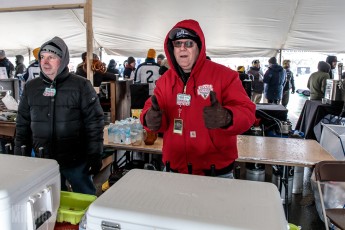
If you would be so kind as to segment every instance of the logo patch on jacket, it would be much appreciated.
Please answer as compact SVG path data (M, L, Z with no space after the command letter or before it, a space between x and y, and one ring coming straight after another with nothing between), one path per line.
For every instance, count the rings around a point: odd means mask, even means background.
M213 86L208 84L203 85L199 86L198 85L197 94L202 96L205 99L207 99L210 93L210 91L213 91Z

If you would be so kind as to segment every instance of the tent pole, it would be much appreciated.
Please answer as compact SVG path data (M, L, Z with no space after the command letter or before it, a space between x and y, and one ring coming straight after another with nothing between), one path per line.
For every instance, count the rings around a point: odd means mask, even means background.
M93 70L92 72L91 67L93 60L93 36L92 17L92 0L87 0L87 2L84 9L84 20L86 24L86 28L87 50L87 77L90 81L93 86Z

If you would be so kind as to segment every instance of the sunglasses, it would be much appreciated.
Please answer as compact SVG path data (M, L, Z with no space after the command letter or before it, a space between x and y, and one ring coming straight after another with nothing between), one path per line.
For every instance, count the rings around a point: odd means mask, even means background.
M180 41L173 41L173 46L178 48L182 47L182 44L184 44L184 47L187 48L192 48L194 45L194 41L189 40L184 42Z

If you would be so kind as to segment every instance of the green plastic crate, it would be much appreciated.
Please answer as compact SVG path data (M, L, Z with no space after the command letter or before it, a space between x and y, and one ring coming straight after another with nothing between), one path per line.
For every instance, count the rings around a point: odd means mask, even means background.
M85 213L87 209L92 202L96 200L97 197L93 195L84 194L71 192L61 191L60 196L60 206L58 210L57 218L57 222L67 222L73 224L78 224Z

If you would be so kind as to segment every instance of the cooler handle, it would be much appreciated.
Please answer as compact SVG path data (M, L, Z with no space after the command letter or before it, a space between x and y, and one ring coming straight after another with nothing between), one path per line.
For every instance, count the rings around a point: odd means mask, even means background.
M28 199L27 204L27 230L35 230L39 228L42 224L49 220L52 214L53 201L52 196L52 188L48 186L42 190L42 191L30 196ZM45 204L45 212L43 212L42 207L38 207L41 209L37 210L36 211L35 207L39 202ZM38 216L36 215L41 214Z

